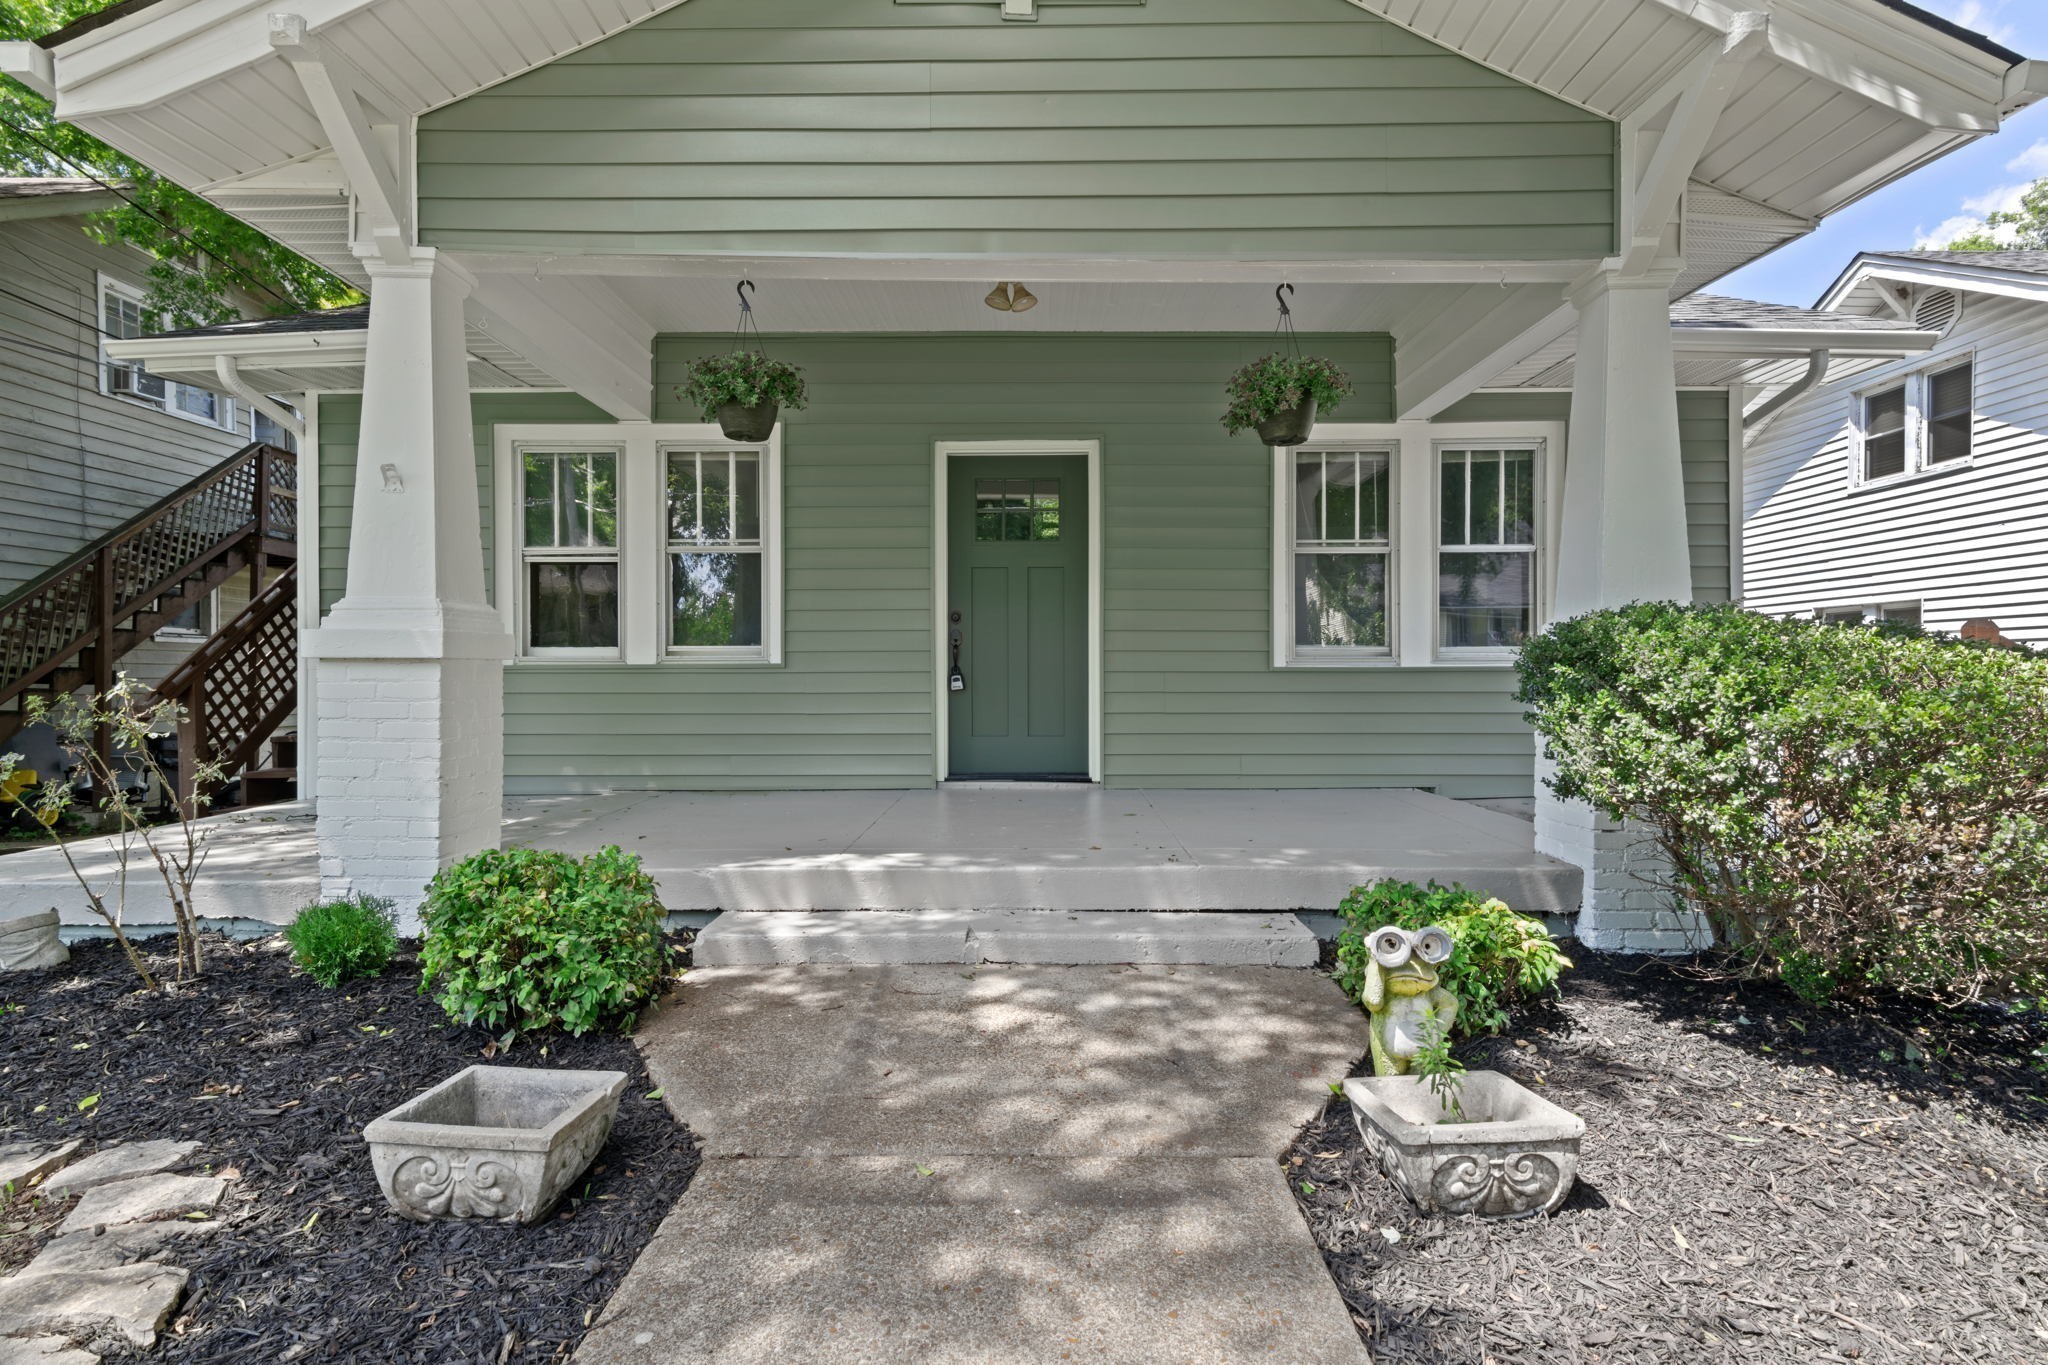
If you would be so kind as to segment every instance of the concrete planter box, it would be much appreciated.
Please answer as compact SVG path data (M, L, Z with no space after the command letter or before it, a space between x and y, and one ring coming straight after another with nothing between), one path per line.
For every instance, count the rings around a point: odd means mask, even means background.
M1423 1213L1470 1214L1489 1219L1517 1218L1555 1210L1569 1194L1575 1180L1584 1121L1495 1071L1468 1072L1459 1099L1469 1123L1442 1123L1443 1110L1421 1075L1349 1078L1343 1083L1367 1149L1389 1177Z
M471 1066L370 1123L364 1131L380 1187L397 1212L418 1222L442 1218L479 1218L530 1223L541 1217L592 1161L609 1136L627 1075L616 1071L566 1071L513 1067Z

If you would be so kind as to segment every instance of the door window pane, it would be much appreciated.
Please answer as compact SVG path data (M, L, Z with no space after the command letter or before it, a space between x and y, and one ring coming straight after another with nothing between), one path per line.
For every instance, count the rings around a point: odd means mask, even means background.
M1387 647L1387 556L1383 553L1325 553L1295 555L1295 642L1298 647Z
M1968 458L1972 451L1973 364L1965 364L1934 375L1929 379L1929 462L1935 463Z
M541 560L528 562L529 592L530 648L616 649L618 645L618 564L614 561Z
M975 483L974 537L977 542L1021 542L1033 540L1059 540L1060 498L1058 480L980 478Z
M672 556L672 616L671 645L677 647L759 647L762 643L762 554L752 551L727 553L683 553Z
M1485 552L1448 552L1441 555L1439 587L1441 644L1447 648L1496 648L1521 646L1529 633L1533 600L1533 551L1489 551Z
M1864 443L1865 477L1869 479L1883 478L1904 472L1906 468L1906 390L1902 385L1867 397L1864 401Z

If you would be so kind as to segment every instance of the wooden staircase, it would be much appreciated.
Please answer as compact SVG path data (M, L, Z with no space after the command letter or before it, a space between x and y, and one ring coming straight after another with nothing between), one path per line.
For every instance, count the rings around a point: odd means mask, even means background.
M113 686L120 659L241 571L250 573L254 597L244 612L221 628L161 684L158 694L176 699L201 718L181 736L180 774L191 773L190 754L205 753L234 771L254 761L262 744L296 705L297 462L294 454L263 444L252 444L0 601L0 744L24 725L26 699ZM264 575L277 566L286 571L264 586Z

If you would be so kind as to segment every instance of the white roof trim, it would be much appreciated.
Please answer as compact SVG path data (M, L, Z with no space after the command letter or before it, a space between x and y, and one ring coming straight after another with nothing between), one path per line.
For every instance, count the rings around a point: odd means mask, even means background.
M321 332L264 333L246 335L158 336L104 340L104 348L111 359L179 369L210 368L215 360L225 357L244 367L269 369L322 368L363 365L366 361L368 333L365 327Z
M1761 328L1691 324L1672 327L1674 352L1688 359L1719 357L1734 359L1794 358L1807 356L1817 350L1826 350L1839 357L1900 358L1929 351L1939 343L1943 333L1924 331L1888 331L1812 328Z
M1874 253L1860 255L1829 290L1816 307L1824 312L1839 309L1860 286L1873 279L1937 288L1946 288L2039 302L2048 300L2048 276L2019 272L1988 264L1979 266L1946 261L1910 260Z

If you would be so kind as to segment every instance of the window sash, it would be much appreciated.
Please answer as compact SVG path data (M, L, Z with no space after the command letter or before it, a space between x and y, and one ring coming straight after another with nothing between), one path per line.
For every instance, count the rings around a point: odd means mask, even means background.
M1450 657L1516 650L1535 631L1538 589L1538 448L1532 445L1473 443L1439 444L1436 461L1438 494L1437 541L1434 557L1436 651ZM1455 562L1459 582L1478 581L1467 570L1488 560L1499 560L1489 582L1520 580L1518 601L1454 601L1445 587L1446 573ZM1469 638L1476 625L1518 614L1520 622L1506 629L1516 639L1474 642Z
M1393 527L1397 513L1393 472L1399 448L1365 443L1349 447L1295 448L1286 464L1288 542L1284 559L1288 619L1285 626L1286 656L1289 660L1333 662L1391 658L1395 636L1396 572ZM1314 639L1341 630L1341 622L1355 619L1337 603L1323 612L1319 631L1308 615L1312 608L1305 578L1306 566L1321 558L1358 558L1378 561L1376 638L1360 643L1322 643Z

